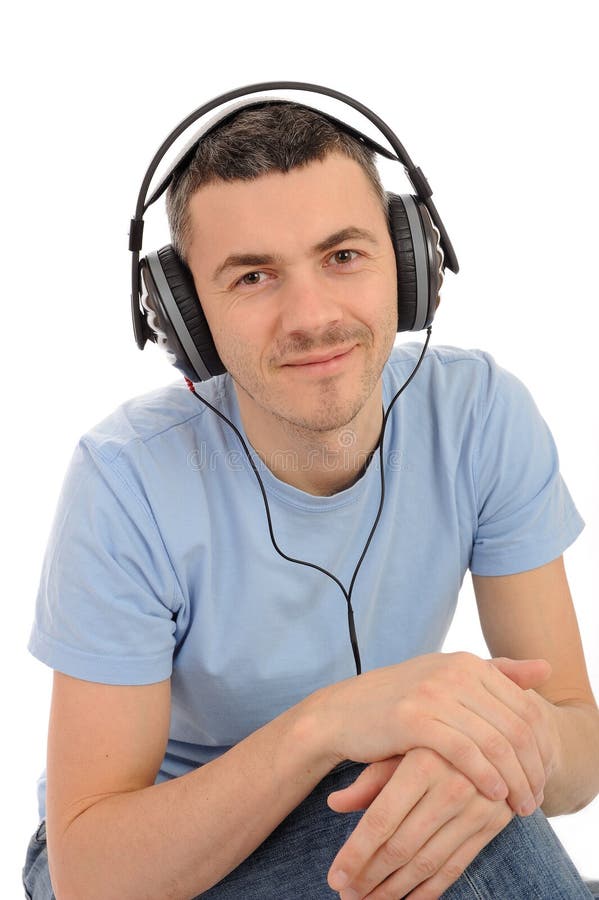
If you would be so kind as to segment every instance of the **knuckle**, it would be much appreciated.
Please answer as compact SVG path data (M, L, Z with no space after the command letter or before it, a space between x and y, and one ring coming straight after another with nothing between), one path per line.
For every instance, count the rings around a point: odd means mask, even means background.
M450 859L441 867L440 872L451 885L461 877L466 868L466 864L462 864L462 862L456 859Z
M489 801L482 804L475 818L474 823L477 828L477 832L485 838L485 842L487 842L497 835L514 818L515 814L506 801Z
M448 666L446 671L442 673L444 683L454 688L466 685L471 681L471 673L466 662L465 661L457 660L453 666Z
M427 878L432 876L437 870L437 864L431 857L424 854L417 854L412 861L412 865L415 872L420 878Z
M459 651L454 654L454 661L453 670L470 679L475 671L480 671L483 660L475 654L467 651Z
M471 763L476 757L477 752L476 747L469 739L457 737L451 749L454 758L458 763L465 764Z
M398 868L404 865L411 860L414 854L413 850L402 836L395 833L381 849L382 857L384 862L392 864L394 868Z
M499 732L496 731L484 739L481 746L482 751L487 758L502 759L511 755L513 744L508 740Z
M431 678L429 678L421 681L415 688L415 696L419 702L437 699L440 692L438 683Z
M523 719L519 719L512 727L510 731L510 742L515 749L520 750L526 749L530 745L533 740L533 735L530 727Z
M413 722L418 719L419 713L421 713L421 709L417 701L409 694L398 699L395 709L395 715L397 720L401 723L402 721Z
M498 833L504 829L512 820L516 814L507 803L506 803L500 812L497 821L497 829L496 833Z
M367 814L365 814L362 820L363 827L368 830L369 834L377 840L388 838L390 831L390 817L386 811L375 807L369 809Z
M444 799L448 804L454 805L463 803L476 793L476 789L470 780L464 776L456 776L450 780L445 788Z
M525 718L529 723L536 724L542 721L543 717L541 709L536 700L536 696L534 692L524 691L525 705Z
M455 690L457 689L461 691L469 690L473 682L471 672L465 669L459 669L454 672L450 681L451 687Z
M500 813L503 814L504 810L511 810L506 801L491 801L484 797L479 795L472 807L471 820L472 826L476 831L476 833L483 832L491 826L491 823L495 821ZM498 808L501 804L503 808L500 811Z
M392 883L381 885L377 890L376 896L377 900L398 900L397 890L394 888Z

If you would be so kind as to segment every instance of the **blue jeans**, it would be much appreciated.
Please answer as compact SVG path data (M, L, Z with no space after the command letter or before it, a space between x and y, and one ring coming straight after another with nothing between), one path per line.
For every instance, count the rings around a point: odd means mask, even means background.
M326 795L351 784L365 766L347 762L333 770L246 860L216 885L201 895L202 900L322 900L339 896L327 886L326 875L332 860L361 817L361 813L336 814L326 806ZM459 879L442 894L444 900L580 900L599 897L599 884L585 885L541 810L528 817L515 817L474 859ZM32 900L54 900L48 869L44 821L29 843L23 875L26 896Z

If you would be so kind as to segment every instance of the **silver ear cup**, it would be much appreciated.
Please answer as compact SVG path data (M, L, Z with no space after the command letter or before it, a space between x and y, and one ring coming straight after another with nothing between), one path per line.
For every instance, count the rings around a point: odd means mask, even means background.
M421 205L421 210L426 216L430 224L431 229L435 237L435 245L434 249L437 261L436 270L436 280L437 286L436 291L437 295L435 299L437 307L440 301L440 292L444 279L444 264L445 258L441 243L441 235L439 230L434 223L428 211L424 205Z
M435 309L437 308L440 302L441 298L440 294L442 285L444 280L444 254L441 245L441 236L439 230L431 221L432 229L436 238L436 244L435 251L438 264L437 267L437 283L435 303Z

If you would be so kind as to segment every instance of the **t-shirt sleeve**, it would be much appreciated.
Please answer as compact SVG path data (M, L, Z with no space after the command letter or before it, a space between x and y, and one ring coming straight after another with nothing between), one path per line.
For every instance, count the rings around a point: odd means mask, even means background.
M560 556L582 531L584 523L560 474L558 452L552 435L527 388L513 375L489 359L488 377L482 396L478 449L473 460L473 471L478 511L478 519L470 566L472 573L482 575L506 575L528 570L543 565Z
M114 465L103 458L97 449L82 439L74 453L61 492L43 564L34 620L28 647L34 656L52 668L78 678L110 684L147 684L166 679L171 675L174 646L177 588L175 575L148 504L137 494Z

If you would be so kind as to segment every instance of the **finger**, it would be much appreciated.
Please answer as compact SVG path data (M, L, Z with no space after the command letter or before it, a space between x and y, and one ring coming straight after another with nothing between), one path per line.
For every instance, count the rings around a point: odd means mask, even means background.
M426 747L436 752L472 781L481 793L491 800L505 799L509 793L509 788L495 765L488 760L474 740L466 734L440 720L426 717L422 720L414 723L414 733L410 732L409 722L405 725L405 736L408 743L415 747Z
M360 898L368 896L392 874L410 864L439 830L450 823L455 823L451 829L445 828L447 846L439 848L440 862L447 858L478 827L476 815L467 815L472 803L478 796L489 807L491 802L482 797L469 779L454 771L454 776L448 781L446 775L444 780L435 782L408 814L391 837L384 843L353 880L350 885ZM403 783L396 783L396 790L403 791Z
M353 880L377 851L389 838L427 790L429 777L422 767L417 766L409 757L404 757L398 769L402 774L401 791L393 790L393 779L391 779L365 813L350 836L334 858L328 873L328 881L331 889L339 891Z
M352 784L345 788L331 793L327 798L327 803L332 810L338 812L347 812L365 809L369 806L392 776L403 757L398 756L371 764L365 769L361 773Z
M488 660L503 674L523 689L527 689L539 687L546 682L551 675L552 671L552 667L549 661L541 658L532 660L516 660L504 657L499 657Z
M511 790L507 799L514 812L520 815L530 814L536 806L535 797L544 790L547 778L544 763L535 730L526 719L514 713L509 706L496 700L488 691L482 708L478 707L475 696L467 697L464 702L479 717L484 716L491 729L479 744L483 752L497 767ZM529 808L533 802L533 809Z
M507 806L503 803L503 809L500 808L494 818L464 841L444 862L438 865L438 858L443 856L443 849L439 851L432 840L425 848L426 856L423 860L430 860L429 864L431 869L436 865L436 871L430 876L419 882L409 895L410 900L429 900L430 896L441 897L446 890L459 879L465 870L487 844L508 825L513 816ZM410 879L406 880L406 872L400 871L386 881L384 886L390 888L392 896L402 897L411 888L404 885L414 883ZM440 832L434 840L440 840L444 837ZM422 867L426 868L427 863L423 862ZM452 841L448 836L448 845ZM371 899L375 900L376 894Z
M491 663L482 677L482 683L486 689L509 708L532 728L545 771L548 768L553 757L554 749L551 742L551 737L545 726L537 706L532 699L528 689L521 688Z
M544 789L546 781L545 770L534 732L527 722L513 713L511 709L483 688L480 692L476 691L465 696L460 704L448 711L446 723L459 730L473 740L487 759L496 767L509 789L507 800L514 811L520 815L529 815L536 807L535 797Z

